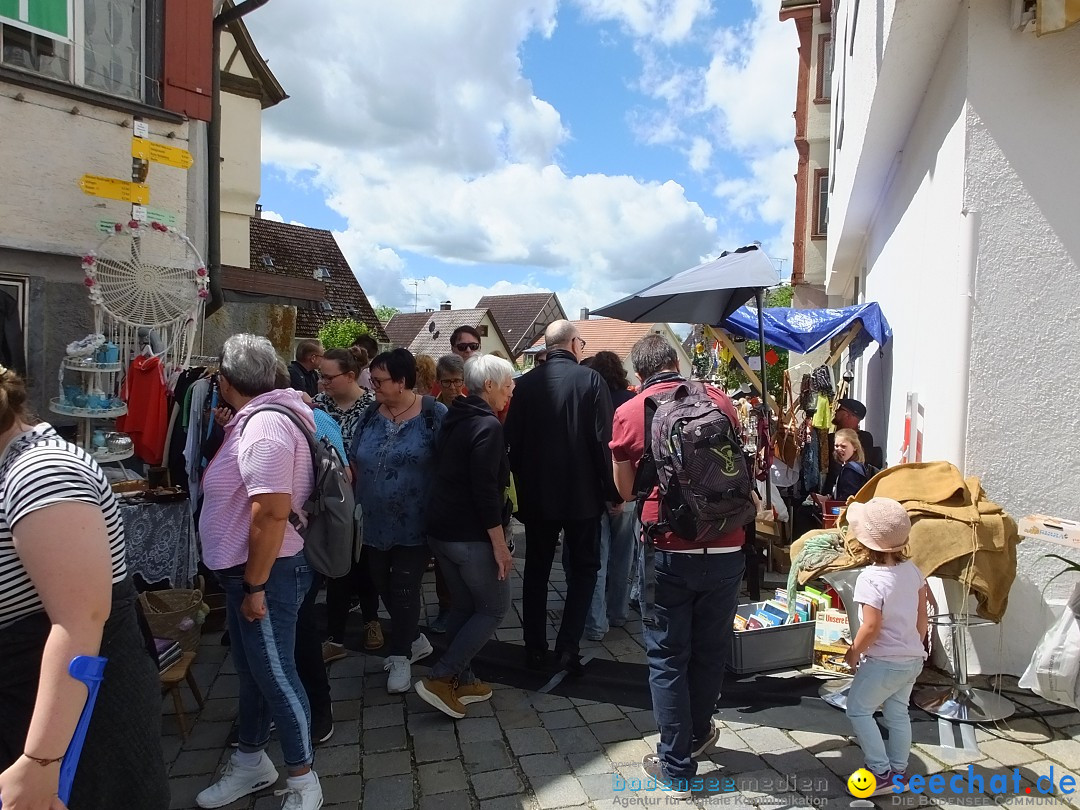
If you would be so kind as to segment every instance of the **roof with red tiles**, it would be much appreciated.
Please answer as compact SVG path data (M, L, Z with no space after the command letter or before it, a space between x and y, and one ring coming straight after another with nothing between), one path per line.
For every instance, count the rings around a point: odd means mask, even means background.
M324 285L324 300L297 308L296 337L314 337L325 322L332 319L349 317L365 324L375 332L382 343L387 340L386 332L334 237L330 231L252 217L250 231L250 266L256 272L306 279L319 278Z

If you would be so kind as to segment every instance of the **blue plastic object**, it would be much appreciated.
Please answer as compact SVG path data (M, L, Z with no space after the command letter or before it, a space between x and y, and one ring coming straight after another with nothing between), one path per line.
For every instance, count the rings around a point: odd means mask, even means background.
M74 733L65 754L60 769L58 791L59 798L66 806L69 801L80 756L86 737L92 713L104 674L107 659L99 656L77 656L71 662L68 669L70 675L87 686L88 694Z
M805 354L822 345L832 338L845 332L858 320L864 326L849 348L852 357L859 357L872 340L882 347L892 338L892 330L877 303L871 302L851 307L801 310L790 308L766 308L763 313L763 325L766 342L778 347ZM754 340L758 339L758 314L756 309L744 305L737 310L721 324L735 334Z

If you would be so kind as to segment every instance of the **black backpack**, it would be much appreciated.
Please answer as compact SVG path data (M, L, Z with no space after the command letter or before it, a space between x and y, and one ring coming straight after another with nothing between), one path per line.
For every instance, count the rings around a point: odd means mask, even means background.
M727 533L743 527L754 519L756 512L751 496L752 478L749 464L734 425L711 398L702 383L681 381L677 387L646 399L644 449L634 483L638 518L642 525L645 548L643 558L643 624L655 626L653 609L655 596L654 541L661 534L671 532L690 543L705 546ZM653 523L642 521L643 506L655 487L659 490L659 520Z
M314 472L314 487L303 508L307 515L307 525L303 525L295 512L291 512L289 520L304 540L305 557L313 570L328 577L335 578L345 576L359 558L361 535L357 525L357 513L352 486L348 480L342 460L330 441L325 439L317 440L312 432L292 410L283 406L269 404L255 409L241 427L241 432L255 415L262 412L275 412L286 416L299 428L307 440L311 453Z
M740 440L731 421L710 397L702 382L682 382L675 388L647 398L645 404L645 446L635 482L635 493L639 512L654 487L660 489L659 521L643 525L644 530L651 538L668 531L691 543L705 546L752 521L756 513L751 497L752 475Z

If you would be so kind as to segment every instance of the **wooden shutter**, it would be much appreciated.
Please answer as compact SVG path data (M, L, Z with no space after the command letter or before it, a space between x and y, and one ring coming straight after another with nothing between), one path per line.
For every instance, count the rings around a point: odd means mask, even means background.
M212 37L213 17L212 0L165 0L163 105L166 109L198 120L209 121L212 114Z

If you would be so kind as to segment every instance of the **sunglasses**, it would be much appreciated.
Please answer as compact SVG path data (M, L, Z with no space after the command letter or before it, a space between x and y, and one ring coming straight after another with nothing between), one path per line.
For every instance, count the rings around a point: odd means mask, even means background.
M457 343L455 347L458 351L462 352L467 351L478 351L480 348L480 343L476 342L470 342L466 343L462 342L463 343Z

